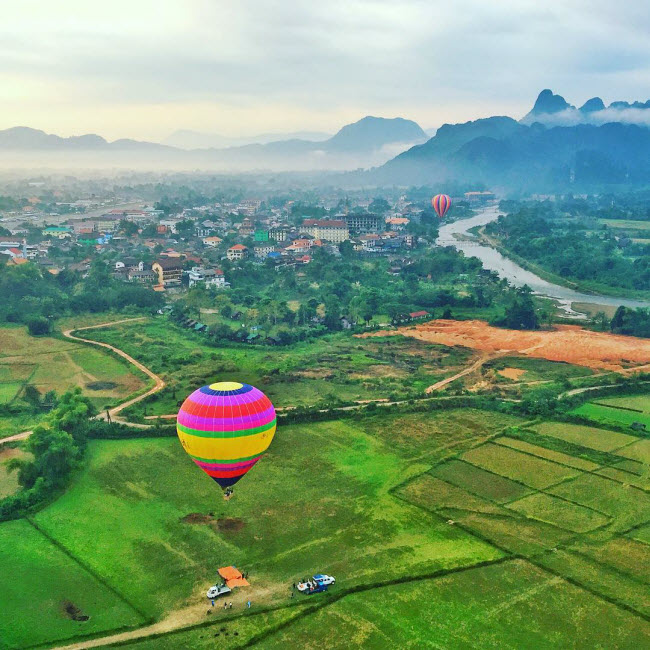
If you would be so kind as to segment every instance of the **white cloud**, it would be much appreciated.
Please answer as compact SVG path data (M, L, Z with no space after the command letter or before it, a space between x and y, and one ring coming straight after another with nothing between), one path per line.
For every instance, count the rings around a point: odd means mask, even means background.
M606 99L641 99L650 82L650 16L645 3L634 0L614 6L603 0L572 0L543 4L532 0L455 0L356 0L348 1L278 0L115 0L105 3L71 0L29 0L4 6L0 34L0 127L24 124L61 132L97 131L108 136L163 137L176 127L237 134L253 131L311 129L334 130L344 122L369 114L415 118L423 127L495 114L524 115L541 88L550 87L577 104L596 94Z

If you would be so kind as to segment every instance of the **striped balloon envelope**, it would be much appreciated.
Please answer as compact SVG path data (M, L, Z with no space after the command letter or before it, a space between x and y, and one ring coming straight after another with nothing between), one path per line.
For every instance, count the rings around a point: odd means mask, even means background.
M182 446L195 463L225 489L237 483L255 464L270 445L276 430L276 415L273 405L263 392L250 385L236 382L218 382L203 387L193 392L182 404L177 417L177 432Z
M438 194L431 199L432 206L440 219L444 217L448 211L451 205L451 199L448 195L444 194Z

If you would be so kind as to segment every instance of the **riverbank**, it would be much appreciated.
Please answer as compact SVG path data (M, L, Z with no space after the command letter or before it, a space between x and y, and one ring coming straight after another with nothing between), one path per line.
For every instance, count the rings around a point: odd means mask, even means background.
M583 303L616 307L622 305L635 308L642 307L650 307L650 301L626 297L622 294L612 295L604 295L600 293L587 293L552 281L518 263L502 253L494 246L472 236L472 229L478 230L498 218L501 213L497 206L492 205L481 210L473 217L441 225L436 243L441 246L452 246L470 257L477 257L486 269L494 272L514 286L528 285L536 294L556 300L568 314L572 314L576 304Z
M587 281L573 281L556 274L541 266L522 257L507 247L501 239L485 234L484 226L477 230L477 236L481 242L493 248L509 259L548 282L590 295L595 297L606 296L643 301L650 301L650 293Z

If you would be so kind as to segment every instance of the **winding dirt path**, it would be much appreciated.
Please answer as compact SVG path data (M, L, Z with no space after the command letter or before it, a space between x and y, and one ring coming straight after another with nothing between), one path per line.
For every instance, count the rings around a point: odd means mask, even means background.
M118 415L122 410L161 390L167 385L164 380L138 361L119 348L106 343L95 341L78 336L72 333L93 329L104 328L123 323L145 320L147 317L138 317L108 322L79 328L69 329L62 332L63 336L71 340L102 347L112 351L140 370L154 381L154 386L145 392L121 403L105 412L98 414L95 418L104 420L108 419L137 428L149 428L153 425L128 422ZM0 445L4 443L23 440L27 438L33 433L29 430L0 439Z
M116 417L123 409L127 408L164 388L166 384L164 380L140 362L135 359L122 350L112 345L102 342L95 341L74 335L73 332L78 332L93 329L108 327L126 322L145 321L146 317L135 318L125 319L79 328L66 330L62 332L63 336L72 340L79 341L88 344L96 345L110 350L123 358L128 362L136 367L154 381L154 386L149 390L114 407L108 411L111 418L124 422L124 421ZM106 412L97 416L100 419L107 419ZM136 423L129 423L133 425Z

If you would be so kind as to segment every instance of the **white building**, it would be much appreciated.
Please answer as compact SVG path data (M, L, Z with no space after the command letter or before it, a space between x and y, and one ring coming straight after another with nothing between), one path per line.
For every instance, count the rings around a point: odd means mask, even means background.
M204 284L208 288L213 287L219 289L227 288L230 284L226 282L222 269L207 269L200 267L193 267L188 273L189 286L192 287L198 284Z

